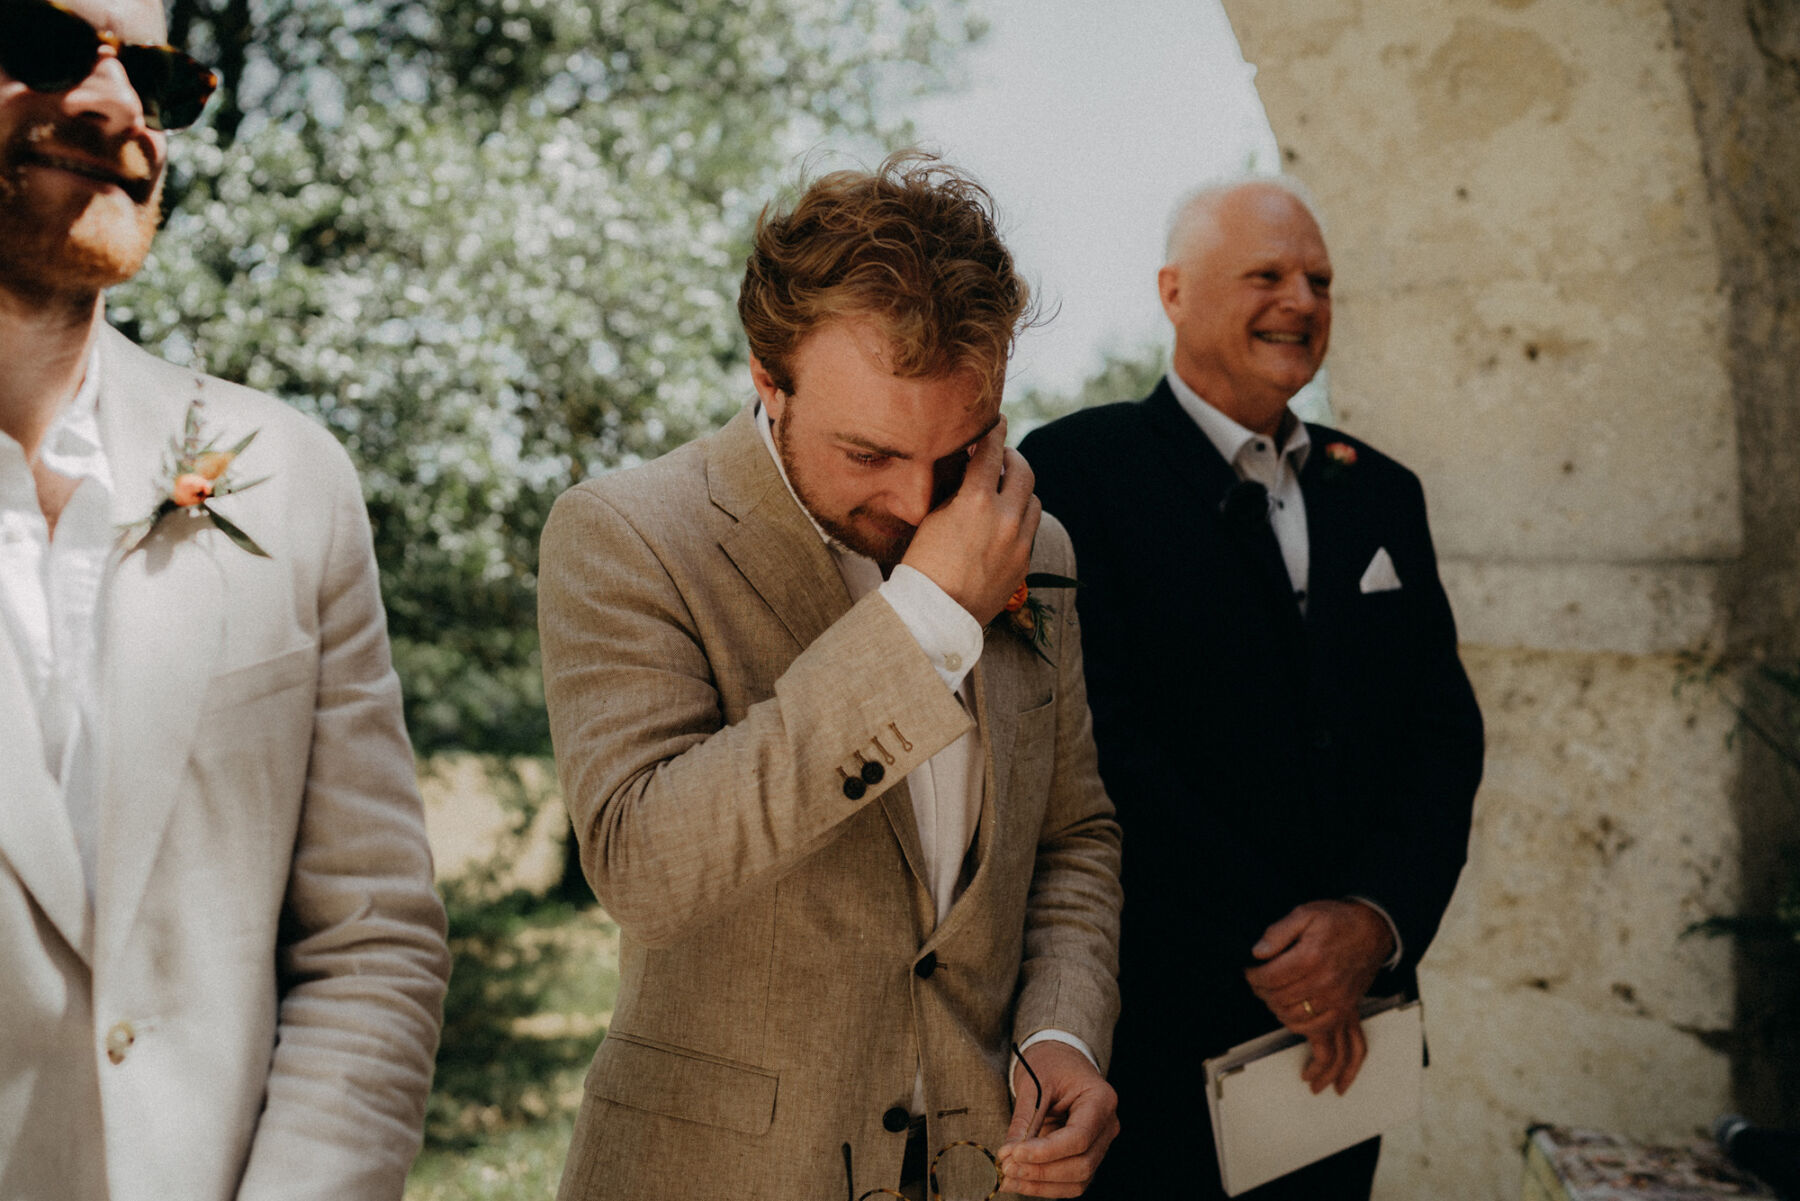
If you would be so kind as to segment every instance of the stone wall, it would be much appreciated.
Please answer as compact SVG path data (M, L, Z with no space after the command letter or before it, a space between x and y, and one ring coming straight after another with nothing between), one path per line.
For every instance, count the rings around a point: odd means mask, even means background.
M1771 989L1726 941L1682 936L1691 923L1759 899L1793 814L1763 802L1767 774L1727 742L1733 714L1712 691L1688 683L1682 656L1793 646L1800 607L1799 472L1800 273L1793 270L1800 181L1800 5L1777 0L1225 0L1287 164L1319 194L1337 272L1332 404L1342 425L1395 454L1422 475L1468 665L1489 725L1489 757L1467 872L1422 976L1433 1062L1425 1123L1388 1141L1377 1196L1516 1199L1523 1130L1533 1121L1609 1127L1643 1138L1677 1138L1746 1099L1775 1108L1782 1070L1745 1031L1746 1012L1768 1013Z

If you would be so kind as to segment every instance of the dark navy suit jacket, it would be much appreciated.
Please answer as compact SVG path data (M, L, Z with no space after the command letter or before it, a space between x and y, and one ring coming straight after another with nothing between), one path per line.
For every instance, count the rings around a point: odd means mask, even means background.
M1083 646L1101 770L1124 833L1123 1006L1112 1069L1128 1143L1147 1151L1171 1108L1183 1116L1168 1132L1207 1130L1198 1061L1274 1027L1275 1020L1242 978L1263 929L1302 902L1358 895L1378 901L1398 925L1405 957L1375 982L1374 992L1410 991L1464 862L1484 747L1480 715L1457 653L1453 619L1438 576L1420 484L1411 472L1360 441L1324 426L1308 426L1313 445L1301 476L1310 545L1306 611L1297 604L1273 532L1259 514L1221 511L1238 477L1164 383L1148 399L1080 411L1034 432L1021 443L1045 508L1065 523L1076 550ZM1379 549L1388 551L1402 588L1364 594L1359 581ZM1334 442L1354 449L1353 465L1327 452Z

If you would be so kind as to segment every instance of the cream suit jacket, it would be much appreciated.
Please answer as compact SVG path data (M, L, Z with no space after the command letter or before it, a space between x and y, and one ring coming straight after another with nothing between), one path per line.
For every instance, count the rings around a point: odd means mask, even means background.
M1105 1063L1116 1008L1119 834L1097 774L1071 597L1056 592L1044 662L1009 630L990 631L974 677L986 774L977 831L963 869L968 888L937 925L905 775L970 728L970 718L879 592L853 605L824 543L785 487L747 409L720 431L651 464L584 483L560 499L544 531L539 580L543 659L558 767L589 881L621 928L621 988L611 1026L590 1071L560 1195L566 1200L696 1201L845 1196L844 1143L852 1146L857 1189L897 1184L905 1138L883 1122L911 1099L921 1065L931 1144L969 1138L997 1148L1010 1119L1007 1040L1052 1027L1081 1036ZM1074 574L1066 536L1051 520L1039 531L1033 569ZM882 769L864 793L845 783L868 763Z
M418 1144L448 960L362 503L349 461L327 432L267 397L157 361L108 328L101 333L101 428L122 524L147 515L191 399L204 399L204 426L231 441L260 428L232 474L269 482L215 503L271 555L256 559L203 521L171 516L143 549L115 553L104 584L97 896L90 907L66 806L50 776L11 639L0 641L0 1201L190 1201L397 1198Z

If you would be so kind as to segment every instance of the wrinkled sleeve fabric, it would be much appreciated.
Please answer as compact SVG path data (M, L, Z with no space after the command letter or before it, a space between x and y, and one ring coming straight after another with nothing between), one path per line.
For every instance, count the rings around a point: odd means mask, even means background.
M559 774L581 850L583 871L601 902L629 935L649 947L667 946L762 882L818 849L837 827L971 727L971 721L900 617L878 590L863 597L786 665L769 696L729 721L716 679L733 668L711 657L751 652L714 630L703 630L666 558L690 552L678 540L640 526L600 491L585 484L559 498L546 525L540 552L540 626L547 701ZM895 758L880 781L846 791L847 773L891 725L907 734L884 744Z
M419 1147L449 968L443 907L436 894L411 750L404 727L399 683L392 667L368 522L350 463L328 435L319 430L320 492L330 507L329 549L317 597L320 662L306 788L283 908L276 967L279 989L278 1025L266 1096L239 1193L241 1201L307 1198L398 1199Z
M1118 950L1122 902L1120 829L1099 772L1088 704L1075 592L1060 595L1058 633L1048 651L1056 670L1054 766L1027 908L1021 981L1014 1025L1016 1039L1022 1043L1043 1032L1063 1032L1104 1071L1109 1059L1113 1029L1119 1013ZM1033 570L1080 578L1066 532L1048 515L1040 528Z

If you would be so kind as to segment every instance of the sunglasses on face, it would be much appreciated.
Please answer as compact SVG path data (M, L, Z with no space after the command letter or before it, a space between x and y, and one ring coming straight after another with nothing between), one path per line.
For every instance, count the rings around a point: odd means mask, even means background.
M92 74L104 47L111 47L143 105L146 126L155 130L173 130L193 124L218 84L217 73L172 46L126 43L112 32L99 30L82 18L50 0L0 0L0 68L31 90L42 93L61 93L71 90Z

